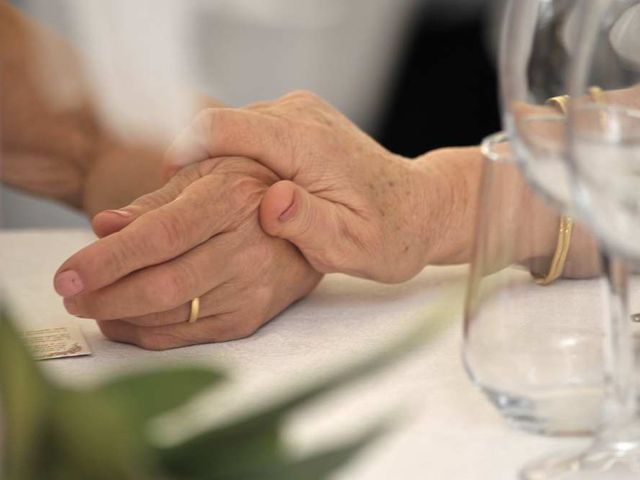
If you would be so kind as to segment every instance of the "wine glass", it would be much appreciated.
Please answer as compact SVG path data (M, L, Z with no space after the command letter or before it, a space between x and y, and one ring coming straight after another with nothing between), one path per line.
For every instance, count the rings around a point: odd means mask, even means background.
M640 2L628 0L587 0L583 3L579 22L578 47L573 57L569 83L572 100L570 104L567 134L567 155L576 214L589 224L608 250L631 264L640 261L640 244L637 240L640 229L640 110L640 56ZM624 275L612 274L611 321L606 351L607 395L602 426L593 444L586 451L575 454L559 454L525 468L521 474L524 479L582 478L605 479L634 479L640 477L640 417L638 409L635 351L627 311L627 302Z

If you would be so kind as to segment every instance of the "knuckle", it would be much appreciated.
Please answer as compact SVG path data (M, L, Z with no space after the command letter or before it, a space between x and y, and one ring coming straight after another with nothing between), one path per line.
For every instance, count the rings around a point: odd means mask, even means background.
M213 125L218 114L218 109L212 107L210 108L206 108L200 111L196 116L193 123L194 127L196 131L204 134L208 133L212 131Z
M330 273L343 272L347 271L349 262L348 260L349 256L344 254L341 248L330 248L318 255L311 255L312 260L313 258L312 264L322 272L325 273Z
M231 336L235 339L239 339L248 337L252 335L257 332L261 325L262 324L257 322L253 319L245 321L239 322L232 330Z
M200 326L204 329L202 331L201 329L202 341L210 343L222 342L238 338L233 335L234 331L234 320L231 320L234 314L228 314L218 317L218 322L204 323Z
M223 322L222 326L216 326L214 331L209 332L210 341L220 341L235 340L248 337L252 335L261 327L264 322L262 319L256 316L250 310L244 310L225 315L218 319Z
M210 158L197 163L191 166L193 169L194 178L193 181L207 176L213 173L217 170L222 166L224 166L225 161L229 157L219 157L215 158Z
M284 99L288 100L292 100L311 103L319 103L320 99L318 95L308 90L302 89L297 89L285 95Z
M232 203L236 210L243 210L248 208L256 208L261 198L261 194L265 190L265 186L261 186L259 182L254 178L246 176L236 178L230 183L229 200Z
M271 318L271 313L276 296L275 286L265 285L257 288L250 294L251 300L251 305L245 311L243 321L239 323L239 327L244 330L240 333L245 333L245 336L252 334L264 323Z
M151 244L148 248L153 248L160 251L174 251L182 248L185 244L188 233L183 220L179 217L168 212L164 212L160 215L157 215L155 221L156 232L148 237Z
M207 143L206 139L214 139L218 142L233 144L239 142L243 142L247 140L247 134L248 124L246 124L246 112L242 110L235 110L231 111L227 109L215 108L209 108L204 110L197 115L193 131L194 135L199 144Z
M183 303L188 296L191 289L191 281L179 270L173 269L161 272L146 284L143 296L150 303L156 307L164 310L168 310L176 307Z

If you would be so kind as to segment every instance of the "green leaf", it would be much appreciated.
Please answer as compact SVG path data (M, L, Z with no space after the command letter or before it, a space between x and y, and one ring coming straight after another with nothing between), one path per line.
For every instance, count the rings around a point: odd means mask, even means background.
M279 440L284 419L301 406L352 382L378 371L432 340L449 322L451 315L444 302L442 312L434 321L424 322L394 343L368 358L301 389L295 394L281 400L270 406L248 414L229 423L200 434L181 444L158 451L159 458L167 472L179 478L223 478L241 467L245 468L256 467L251 471L256 471L278 458L283 459L283 446Z
M49 386L37 366L30 353L24 345L19 334L13 327L6 311L0 309L0 392L3 411L3 423L6 427L5 451L3 456L5 461L4 476L0 470L0 477L10 480L26 480L35 479L35 473L38 461L38 456L42 448L42 435L48 413L48 402Z
M150 419L181 406L199 394L219 383L226 377L221 373L210 369L196 368L173 368L169 370L160 370L127 375L119 377L97 388L95 392L107 401L128 412L132 420L140 427L145 426Z
M449 311L443 307L442 315L430 322L422 322L415 328L395 342L375 353L371 356L331 374L326 378L300 389L298 392L262 410L248 414L245 418L235 422L227 428L234 428L246 431L255 431L267 422L276 422L303 405L349 384L380 371L419 348L434 340L441 331L448 325L452 315L444 313Z
M177 478L205 480L211 479L220 480L278 480L285 479L308 480L318 480L325 479L331 474L349 462L367 446L381 436L387 429L387 425L381 424L369 430L355 439L333 448L302 459L295 459L279 445L277 452L265 450L258 457L250 450L245 450L243 443L239 440L229 445L219 444L224 448L223 452L210 451L205 463L203 457L194 455L190 460L200 466L199 471L172 473ZM219 463L210 457L217 459L232 452L233 456ZM251 441L252 436L245 439Z
M153 452L138 434L136 425L130 421L129 415L93 391L77 391L60 389L51 393L52 412L43 453L45 459L41 464L39 478L56 478L104 480L143 480L149 478L158 478L152 473L157 470Z
M365 448L378 439L388 428L382 424L361 435L355 439L334 448L321 452L300 460L296 460L282 465L275 464L253 473L243 473L239 475L220 477L220 480L278 480L285 479L308 480L324 480L354 459Z
M168 448L153 448L142 433L150 419L175 408L222 380L219 373L198 369L184 369L132 375L112 381L101 387L84 391L61 389L48 384L27 351L4 313L0 313L0 388L8 436L6 446L7 480L72 480L84 478L114 480L174 478L227 480L278 479L314 480L324 478L353 457L377 435L365 435L353 442L305 459L292 459L281 439L285 419L299 407L329 392L379 370L432 339L452 316L443 314L436 322L425 323L390 347L351 367L330 375L320 382L302 388L294 395L201 434L179 445Z
M265 467L280 459L284 461L285 450L281 438L280 425L274 417L264 417L262 422L251 424L234 424L227 427L214 429L196 436L176 447L158 449L157 454L164 471L176 478L218 478L237 470L240 465L244 470L255 471Z

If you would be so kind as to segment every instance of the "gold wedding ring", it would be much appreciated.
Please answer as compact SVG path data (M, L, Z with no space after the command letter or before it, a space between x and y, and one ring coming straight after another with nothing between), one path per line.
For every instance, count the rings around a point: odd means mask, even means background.
M198 320L200 311L200 301L199 297L195 297L191 302L190 307L190 312L188 320L189 325L190 324L194 323Z

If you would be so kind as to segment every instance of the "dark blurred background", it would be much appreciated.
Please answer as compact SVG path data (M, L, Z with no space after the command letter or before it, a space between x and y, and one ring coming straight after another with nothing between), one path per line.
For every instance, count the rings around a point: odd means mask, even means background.
M498 109L497 82L492 39L496 37L492 29L496 23L492 16L491 3L469 2L463 7L457 2L444 2L423 5L410 24L408 40L377 134L378 139L389 149L403 155L414 157L437 147L471 145L479 143L483 137L498 130L500 123Z

